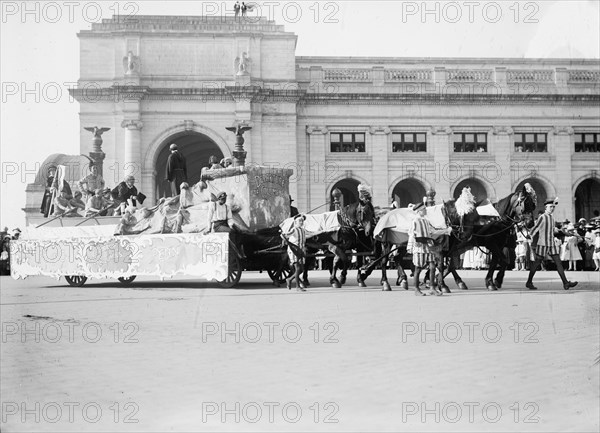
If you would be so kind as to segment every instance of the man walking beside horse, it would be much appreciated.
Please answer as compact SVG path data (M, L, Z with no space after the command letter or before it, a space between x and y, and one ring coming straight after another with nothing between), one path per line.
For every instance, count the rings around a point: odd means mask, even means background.
M453 229L436 230L426 218L427 209L424 203L420 203L413 207L413 211L418 214L412 225L412 234L414 238L414 243L412 248L413 254L413 263L415 266L414 276L415 296L426 296L419 288L419 276L422 269L429 267L430 295L441 296L442 292L438 286L442 286L443 282L442 277L443 272L442 263L441 246L435 244L433 236L444 234L449 234ZM436 267L440 267L440 274L438 282L435 280Z

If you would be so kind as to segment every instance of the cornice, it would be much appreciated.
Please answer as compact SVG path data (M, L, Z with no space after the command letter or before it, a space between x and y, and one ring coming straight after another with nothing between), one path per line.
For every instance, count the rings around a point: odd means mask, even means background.
M301 89L283 90L265 89L258 86L250 87L228 86L216 89L212 88L153 88L146 86L112 86L100 89L94 88L69 89L69 93L79 102L160 100L197 100L230 102L249 101L253 103L274 102L285 102L302 105L536 105L540 104L582 106L598 106L600 102L600 94L590 95L581 94L571 95L450 95L425 94L417 95L362 93L309 93Z

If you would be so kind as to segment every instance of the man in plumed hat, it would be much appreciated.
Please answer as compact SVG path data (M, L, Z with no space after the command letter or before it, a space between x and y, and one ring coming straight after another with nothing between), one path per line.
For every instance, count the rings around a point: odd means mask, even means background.
M554 233L557 231L553 213L558 202L558 198L554 199L549 199L545 201L545 212L539 217L529 235L534 239L532 246L535 252L536 259L531 267L528 279L526 283L526 287L531 290L538 290L533 284L533 278L540 264L544 259L546 255L550 256L556 265L558 273L563 283L563 288L567 290L572 287L574 287L579 283L568 281L565 275L564 269L559 257L560 252L554 241Z
M187 182L187 163L185 157L179 152L177 144L170 144L170 154L167 161L166 172L166 179L171 183L171 188L172 196L176 196L180 194L180 185L185 182Z

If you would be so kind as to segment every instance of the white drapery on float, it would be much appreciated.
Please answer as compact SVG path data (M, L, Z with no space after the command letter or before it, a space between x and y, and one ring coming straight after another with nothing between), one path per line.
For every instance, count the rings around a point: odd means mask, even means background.
M54 277L79 275L94 278L125 278L136 275L155 276L162 278L171 278L177 276L195 276L209 280L223 281L227 277L229 246L227 233L215 233L210 235L194 234L165 234L155 235L82 237L54 239L47 235L45 239L28 239L11 242L11 273L15 280L29 276L45 276Z

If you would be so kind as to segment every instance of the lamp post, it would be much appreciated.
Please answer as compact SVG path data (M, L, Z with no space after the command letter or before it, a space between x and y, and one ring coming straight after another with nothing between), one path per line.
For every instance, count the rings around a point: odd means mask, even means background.
M233 167L244 166L247 153L244 149L243 145L245 141L243 137L244 132L248 131L253 128L249 126L244 126L242 122L233 127L227 127L226 129L234 133L236 137L235 145L234 150L232 153L233 159Z

